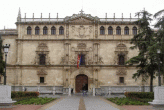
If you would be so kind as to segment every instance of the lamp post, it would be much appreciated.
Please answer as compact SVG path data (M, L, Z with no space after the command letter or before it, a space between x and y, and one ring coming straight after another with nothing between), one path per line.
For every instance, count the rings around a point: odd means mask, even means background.
M158 73L159 71L158 78L158 86L161 86L161 82L160 71L160 56L158 59ZM161 53L160 49L157 49L157 54L159 55Z
M5 55L5 68L4 81L4 85L6 85L6 68L7 56L10 45L9 43L9 45L7 44L3 46L3 48Z

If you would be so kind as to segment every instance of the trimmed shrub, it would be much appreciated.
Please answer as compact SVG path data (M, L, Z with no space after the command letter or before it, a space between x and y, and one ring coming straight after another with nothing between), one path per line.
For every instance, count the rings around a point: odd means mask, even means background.
M16 91L18 92L14 91L12 92L11 93L11 98L15 98L26 97L38 97L39 96L39 92L26 92Z
M151 100L154 99L154 93L152 92L125 92L125 94L124 95L129 98L133 99L143 102L153 101Z
M147 99L154 99L154 92L125 92L124 96L125 94L125 96L130 98L133 97L144 99L146 98Z

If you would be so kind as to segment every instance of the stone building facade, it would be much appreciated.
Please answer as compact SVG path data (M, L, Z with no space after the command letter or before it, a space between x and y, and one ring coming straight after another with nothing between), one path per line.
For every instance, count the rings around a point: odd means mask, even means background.
M79 14L74 14L71 16L67 16L64 18L43 18L34 18L21 18L21 14L19 10L17 21L16 23L17 27L16 29L5 29L0 31L2 38L4 44L10 44L9 51L7 59L7 84L12 86L12 91L24 91L24 87L28 91L38 91L42 93L52 93L55 86L56 92L63 93L68 93L68 88L71 87L74 93L81 92L83 86L85 83L86 89L90 92L92 92L93 88L96 88L96 93L107 93L109 89L113 92L130 91L141 91L144 84L145 91L149 91L149 80L143 84L142 77L136 81L132 77L133 73L137 72L136 65L129 66L124 63L130 58L138 54L138 50L129 50L130 45L131 47L130 40L136 33L137 35L138 25L133 22L139 19L137 18L102 18L94 17L89 14L86 14L81 10ZM81 60L79 68L77 68L77 62L78 56L81 56ZM154 81L154 85L157 85L157 77ZM1 76L1 83L3 83L3 77Z

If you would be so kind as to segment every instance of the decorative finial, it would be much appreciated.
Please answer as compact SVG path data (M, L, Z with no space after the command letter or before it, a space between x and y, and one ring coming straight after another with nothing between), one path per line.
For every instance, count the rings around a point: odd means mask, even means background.
M19 9L18 14L17 21L21 21L21 15L20 6Z
M131 17L131 12L130 14L130 19Z
M21 14L20 7L19 7L18 18L20 14L21 17Z
M122 19L123 17L123 12L122 14Z
M49 14L49 19L50 17L50 12Z
M114 19L115 17L115 12L114 14Z
M42 17L42 12L41 14L41 19Z
M26 17L26 12L25 14L25 19Z
M107 17L107 12L106 14L106 19Z
M58 12L57 14L57 19L58 17Z
M33 19L34 17L34 12L33 14Z
M80 12L79 10L80 14L83 14L84 10L83 12L82 8Z

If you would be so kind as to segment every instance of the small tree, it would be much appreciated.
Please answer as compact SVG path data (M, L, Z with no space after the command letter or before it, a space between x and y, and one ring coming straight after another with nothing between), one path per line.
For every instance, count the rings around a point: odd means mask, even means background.
M164 9L162 10L161 10L154 14L154 16L157 20L157 22L154 27L157 28L156 37L156 44L155 44L150 48L155 50L160 49L161 50L161 54L156 57L159 57L160 63L161 61L160 66L160 71L163 75L164 73Z
M1 34L0 37L0 74L3 75L4 73L5 62L3 61L2 48L3 50L2 46L2 43Z
M131 65L138 63L137 68L138 69L136 73L134 73L132 78L135 78L136 80L141 76L142 76L142 80L145 81L147 80L150 75L150 91L153 92L153 80L157 66L156 62L154 62L154 57L150 57L150 54L148 49L152 44L153 46L154 40L154 34L151 28L150 27L150 23L152 19L150 17L153 15L148 12L144 10L140 11L142 12L137 12L136 15L141 16L141 19L140 19L135 23L139 25L139 27L138 34L134 36L131 40L131 44L133 44L135 45L129 48L132 49L138 48L139 50L139 52L137 56L133 57L126 62L127 63Z

